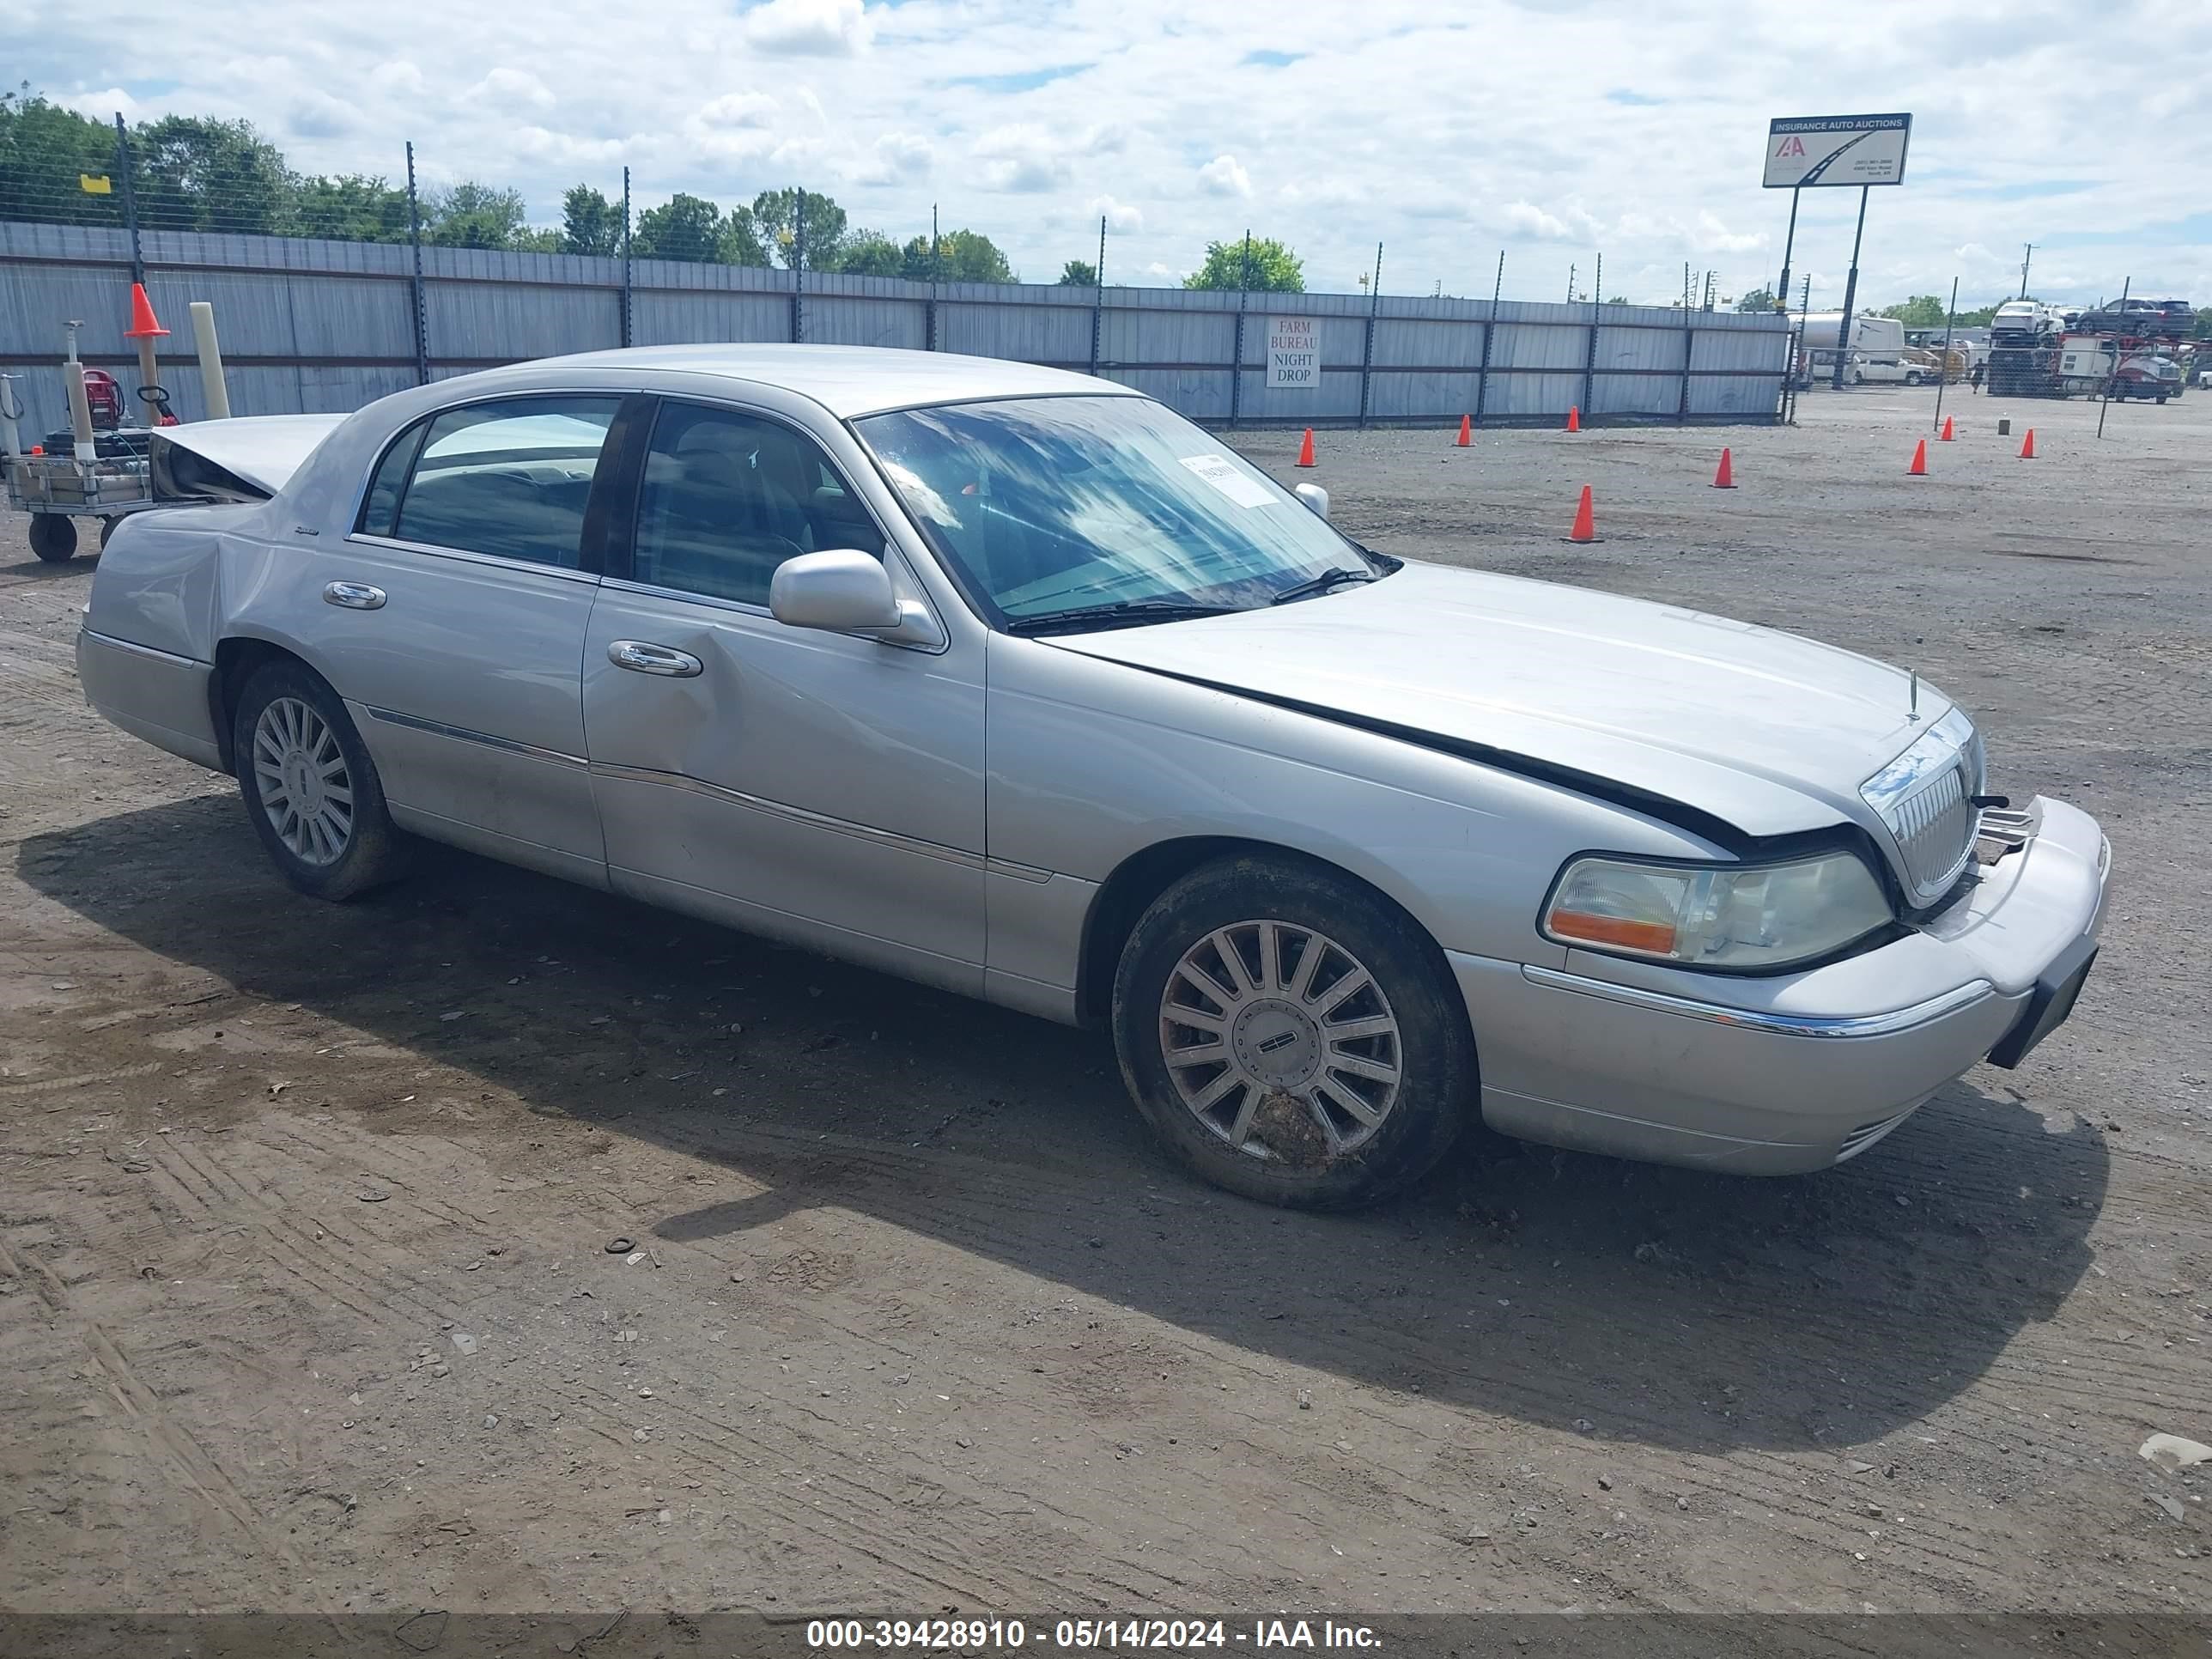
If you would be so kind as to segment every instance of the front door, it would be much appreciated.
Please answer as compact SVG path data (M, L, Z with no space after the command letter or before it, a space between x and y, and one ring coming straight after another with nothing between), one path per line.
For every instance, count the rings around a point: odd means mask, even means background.
M957 647L935 653L778 623L767 609L775 566L802 552L854 547L881 557L887 538L814 438L779 417L739 407L670 400L660 404L644 456L626 568L611 568L593 607L582 662L586 739L613 884L620 890L974 994L981 990L984 948L984 729L981 651Z

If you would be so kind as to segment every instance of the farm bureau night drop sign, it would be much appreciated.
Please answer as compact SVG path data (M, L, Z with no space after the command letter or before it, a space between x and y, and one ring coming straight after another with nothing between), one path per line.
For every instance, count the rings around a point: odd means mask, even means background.
M1318 386L1321 367L1319 325L1315 319L1276 317L1269 319L1267 389L1310 389Z

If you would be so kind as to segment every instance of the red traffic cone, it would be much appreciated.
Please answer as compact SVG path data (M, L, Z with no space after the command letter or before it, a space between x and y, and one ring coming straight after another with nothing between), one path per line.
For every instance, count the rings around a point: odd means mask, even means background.
M1586 484L1582 490L1572 527L1567 539L1571 542L1584 544L1598 541L1595 528L1593 494L1591 487Z
M1733 481L1731 451L1725 446L1722 452L1715 477L1711 487L1717 489L1733 489L1736 487Z
M1310 468L1316 466L1313 428L1309 428L1304 429L1303 442L1296 464L1299 468Z
M1571 434L1578 433L1581 429L1578 406L1571 406L1566 420L1565 431Z
M2026 432L2020 454L2020 459L2035 459L2036 455L2035 447L2034 428L2029 428Z
M1471 416L1463 415L1456 441L1457 447L1471 447L1472 440Z
M167 336L169 331L159 324L143 283L133 283L131 293L131 324L125 332L125 338L159 337Z
M1953 417L1946 416L1939 437L1942 441L1954 441L1954 423Z
M1908 470L1908 476L1917 477L1928 476L1926 449L1926 441L1923 439L1917 443L1915 453Z

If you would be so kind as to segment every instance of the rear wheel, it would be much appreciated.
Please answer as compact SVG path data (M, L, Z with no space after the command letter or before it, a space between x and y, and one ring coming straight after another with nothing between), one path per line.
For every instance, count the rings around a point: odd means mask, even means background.
M234 757L247 814L270 858L293 886L312 896L335 901L349 898L398 874L400 841L387 813L377 772L340 700L324 681L297 662L279 660L255 672L240 698L234 725Z
M1206 1180L1247 1196L1291 1207L1334 1210L1375 1201L1415 1182L1451 1146L1476 1098L1477 1063L1463 1009L1442 955L1408 917L1370 890L1324 869L1291 859L1251 856L1206 866L1169 889L1140 919L1123 952L1115 986L1114 1029L1124 1079L1141 1112L1170 1149Z
M58 514L38 513L31 515L28 529L28 539L31 550L42 562L58 563L70 560L76 551L77 536L75 526L70 519Z

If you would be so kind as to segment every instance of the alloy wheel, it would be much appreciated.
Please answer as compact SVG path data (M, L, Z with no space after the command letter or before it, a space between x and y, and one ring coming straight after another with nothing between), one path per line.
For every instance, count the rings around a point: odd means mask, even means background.
M354 794L343 751L331 726L315 708L301 699L287 696L274 699L261 711L253 732L252 763L258 798L272 828L286 848L306 864L320 866L334 864L343 856L353 836Z
M1169 1075L1181 1103L1212 1133L1248 1156L1318 1164L1352 1151L1375 1136L1396 1101L1402 1079L1403 1054L1398 1019L1373 972L1340 945L1316 930L1275 920L1251 920L1218 928L1188 948L1168 978L1159 1012L1159 1042Z

